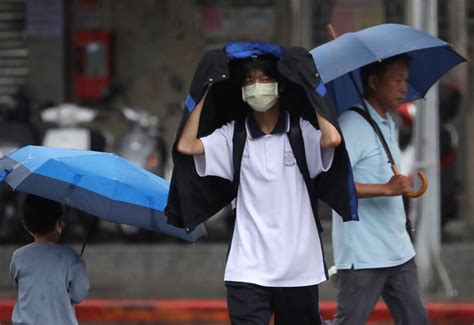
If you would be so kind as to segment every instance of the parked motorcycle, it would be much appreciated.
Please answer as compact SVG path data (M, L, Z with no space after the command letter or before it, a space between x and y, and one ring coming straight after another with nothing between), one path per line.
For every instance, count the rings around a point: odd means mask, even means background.
M115 145L117 154L149 171L162 177L164 176L167 156L166 147L160 134L159 121L157 117L149 113L144 110L130 107L122 107L120 110L124 118L129 122L130 126L127 131L118 138Z
M84 126L93 121L97 115L97 111L93 109L69 103L66 103L44 109L41 113L41 121L54 126L47 129L44 135L42 143L45 146L65 148L70 148L86 150L105 151L107 146L108 136L102 131L92 128Z

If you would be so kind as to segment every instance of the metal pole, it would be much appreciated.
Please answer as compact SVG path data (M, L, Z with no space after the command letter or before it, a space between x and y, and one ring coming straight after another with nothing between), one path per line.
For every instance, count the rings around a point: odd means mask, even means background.
M312 4L311 0L290 0L291 18L291 30L291 44L297 46L301 46L307 48L311 48L315 45L312 43L312 29L311 22L312 8Z
M473 129L474 113L472 109L473 96L472 85L469 84L469 64L462 64L454 69L450 75L451 81L457 85L460 89L464 98L461 107L462 117L459 124L463 126L460 130L459 138L460 142L459 145L465 159L461 159L457 162L459 169L457 176L464 181L465 190L462 196L462 212L460 216L466 222L467 226L474 226L474 201L469 198L474 197L474 173L471 172L474 160L474 148L471 144L470 140L474 135ZM456 0L449 4L449 38L448 40L456 51L468 59L468 45L467 18L468 8L465 0Z
M434 85L427 94L425 100L421 100L416 103L417 109L415 124L415 141L417 168L423 168L430 183L426 194L413 202L410 214L416 216L416 258L420 279L420 286L426 290L434 290L441 280L447 294L452 297L455 293L440 257L441 238L440 231L440 186L439 163L439 132L438 109L438 86ZM410 16L408 21L413 27L421 29L434 36L438 34L437 26L438 22L437 0L414 0L408 2L410 6L408 12Z

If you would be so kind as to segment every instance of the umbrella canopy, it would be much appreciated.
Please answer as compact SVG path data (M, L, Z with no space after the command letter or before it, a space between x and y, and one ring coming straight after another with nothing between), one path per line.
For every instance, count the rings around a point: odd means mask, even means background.
M193 232L187 233L183 229L167 224L167 218L163 212L167 202L169 187L169 182L145 170L114 154L99 152L37 146L26 146L8 155L0 161L0 181L5 181L15 190L44 197L84 211L111 222L129 225L156 231L188 241L194 242L206 232L203 225L198 226Z
M361 102L362 85L359 70L362 66L400 54L406 54L412 59L409 65L409 84L405 102L423 98L432 85L437 82L449 69L467 60L453 50L449 44L420 30L405 25L395 24L382 24L365 29L358 32L344 34L329 42L317 47L310 51L314 59L321 78L331 93L339 114L351 107ZM355 83L351 79L351 72Z

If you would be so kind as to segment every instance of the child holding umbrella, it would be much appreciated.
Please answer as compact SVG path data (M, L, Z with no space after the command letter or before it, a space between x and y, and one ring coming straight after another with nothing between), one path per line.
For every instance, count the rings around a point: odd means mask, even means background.
M34 237L34 242L17 250L13 254L10 266L11 279L18 293L17 301L13 311L12 324L22 324L47 325L54 324L71 325L78 324L73 305L82 301L87 295L89 288L89 283L84 262L81 258L72 248L58 244L64 225L62 206L56 202L36 196L28 195L24 201L23 216L23 222L25 229Z

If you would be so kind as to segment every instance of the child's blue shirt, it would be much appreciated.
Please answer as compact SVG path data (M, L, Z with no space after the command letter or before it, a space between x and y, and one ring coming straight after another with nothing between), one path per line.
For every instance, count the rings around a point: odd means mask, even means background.
M13 310L12 323L25 325L78 324L73 305L78 303L86 297L89 289L89 281L86 274L85 264L74 250L67 246L51 243L32 243L15 251L12 257L10 268L11 277L18 294L17 302Z

